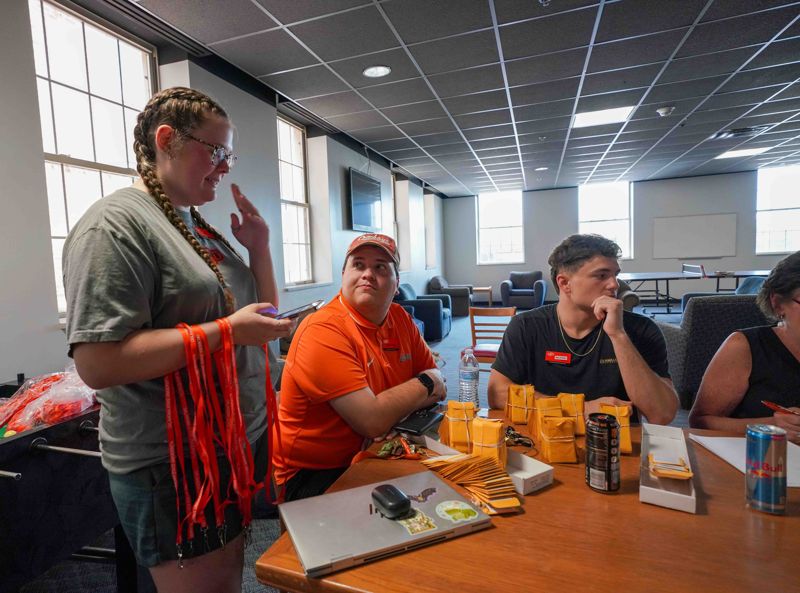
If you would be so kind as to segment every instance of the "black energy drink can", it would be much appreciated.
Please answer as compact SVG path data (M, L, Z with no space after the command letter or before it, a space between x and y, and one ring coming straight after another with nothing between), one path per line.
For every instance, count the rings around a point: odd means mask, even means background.
M586 459L585 480L587 485L594 490L609 493L618 491L620 487L620 474L619 441L620 429L619 424L615 416L603 413L593 413L587 418L585 443L586 449Z

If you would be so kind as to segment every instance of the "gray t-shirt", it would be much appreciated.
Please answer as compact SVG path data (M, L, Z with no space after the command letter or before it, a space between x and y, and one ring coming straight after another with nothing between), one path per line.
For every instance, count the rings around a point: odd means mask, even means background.
M67 304L67 337L69 344L120 341L133 332L141 329L174 328L180 321L194 325L226 316L223 290L214 273L167 218L150 195L132 187L117 191L94 204L72 229L64 244L63 265ZM144 467L168 461L163 379L159 377L151 380L101 389L96 395L101 406L100 437L103 465L112 473L128 473ZM265 430L265 359L263 350L257 347L236 346L241 408L249 442L255 442ZM217 264L235 296L237 307L258 301L255 280L247 265L221 242L211 239L195 228L188 211L178 212L201 243L221 259Z

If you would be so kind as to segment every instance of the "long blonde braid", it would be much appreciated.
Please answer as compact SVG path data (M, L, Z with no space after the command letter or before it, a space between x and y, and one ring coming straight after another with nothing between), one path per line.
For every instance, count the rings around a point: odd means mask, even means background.
M160 91L153 96L139 115L134 130L134 150L137 162L137 169L150 194L155 200L171 224L178 229L186 240L215 274L224 291L227 312L232 313L236 308L234 296L218 267L208 252L197 240L185 224L166 194L156 172L155 131L162 124L169 125L179 133L193 130L200 126L211 113L227 119L229 117L222 107L209 97L201 92L186 87L174 87ZM221 241L238 255L229 242L200 216L196 209L192 207L192 216L196 223L214 233L215 237Z

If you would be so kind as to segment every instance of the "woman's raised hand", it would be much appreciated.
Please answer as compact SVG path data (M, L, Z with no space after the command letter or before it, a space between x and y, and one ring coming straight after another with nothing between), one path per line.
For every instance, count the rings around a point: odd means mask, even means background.
M257 208L241 193L238 185L232 183L231 187L233 198L242 220L235 213L231 213L231 229L235 237L248 251L268 249L269 237L269 228L266 222L260 215Z
M290 336L296 325L296 320L285 319L277 320L267 314L262 314L257 311L273 308L270 303L254 303L241 308L232 314L228 318L233 328L234 342L241 345L261 345L276 339Z

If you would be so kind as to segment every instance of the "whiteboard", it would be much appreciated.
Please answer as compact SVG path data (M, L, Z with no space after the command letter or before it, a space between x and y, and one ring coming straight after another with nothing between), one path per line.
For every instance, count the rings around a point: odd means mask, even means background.
M699 215L654 218L653 259L680 258L719 257L736 255L736 233L737 213L732 213Z

